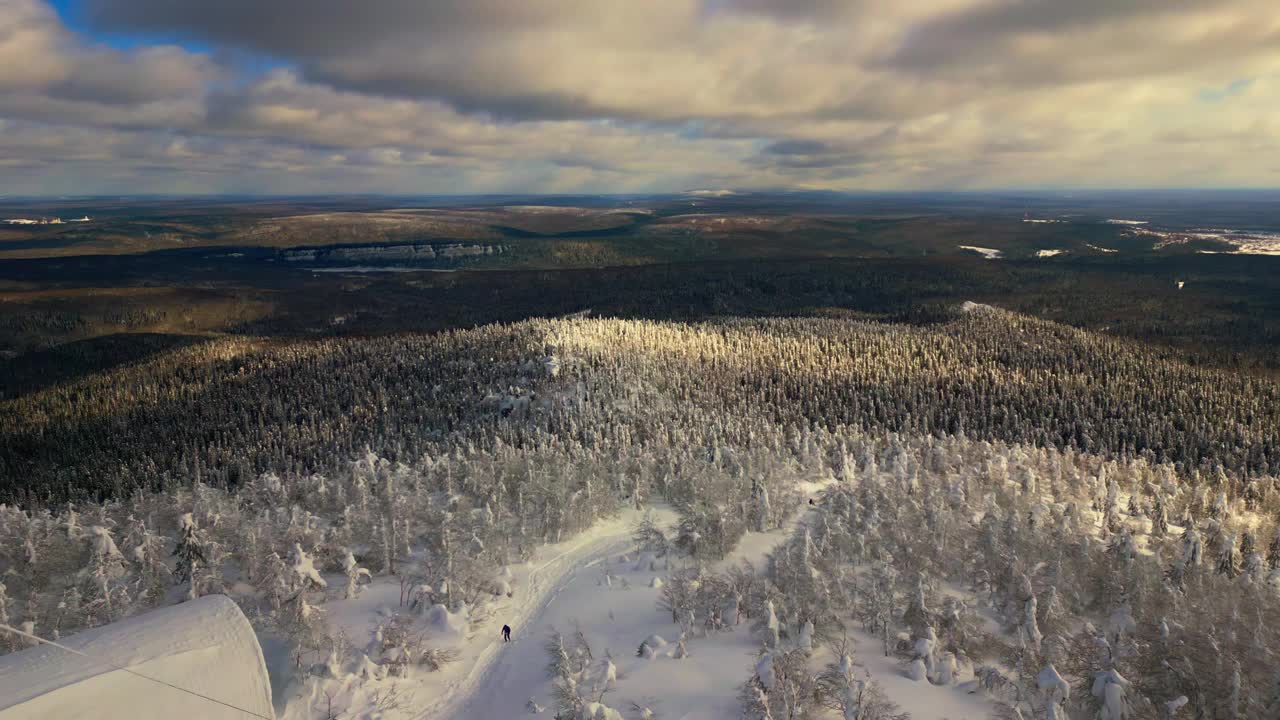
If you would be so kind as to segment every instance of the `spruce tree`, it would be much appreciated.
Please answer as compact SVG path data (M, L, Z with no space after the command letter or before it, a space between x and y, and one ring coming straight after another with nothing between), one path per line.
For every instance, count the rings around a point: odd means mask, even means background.
M175 577L178 582L190 582L186 599L194 599L200 595L200 590L198 577L199 569L206 563L204 542L199 533L192 513L186 513L180 517L180 537L172 554L177 558Z

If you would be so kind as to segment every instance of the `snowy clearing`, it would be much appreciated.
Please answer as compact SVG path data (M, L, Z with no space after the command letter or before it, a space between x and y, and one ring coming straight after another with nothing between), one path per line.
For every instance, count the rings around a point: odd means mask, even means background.
M1003 253L1001 250L967 245L959 245L959 249L975 252L987 259L997 259L1002 257Z
M1204 250L1197 251L1203 254L1235 254L1280 255L1280 233L1264 231L1242 230L1227 228L1199 228L1183 231L1169 231L1145 228L1135 228L1131 234L1157 238L1153 248L1159 249L1198 240L1204 240L1225 243L1233 247L1232 251L1223 252Z
M601 523L564 547L552 546L543 549L538 556L548 558L523 570L523 598L516 596L506 608L500 608L495 618L495 627L488 629L487 640L481 640L478 648L470 648L459 666L472 663L418 716L424 718L496 718L517 716L529 694L518 694L519 689L538 686L544 680L542 650L544 629L556 614L574 610L573 593L561 600L590 570L631 547L631 530L641 513L631 509L615 519ZM502 623L513 627L512 643L504 643L498 633ZM514 699L514 711L502 712Z

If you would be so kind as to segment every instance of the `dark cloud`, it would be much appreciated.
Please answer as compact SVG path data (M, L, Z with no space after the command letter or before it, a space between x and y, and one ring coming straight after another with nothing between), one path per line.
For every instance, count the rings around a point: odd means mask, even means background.
M941 13L908 27L896 49L883 60L883 66L915 73L939 73L1021 84L1054 84L1168 72L1260 51L1275 50L1280 27L1259 38L1257 31L1276 10L1272 0L1001 0ZM1260 27L1249 18L1264 22Z
M871 158L864 148L844 143L810 139L786 139L768 143L755 158L756 165L786 172L804 170L841 169L844 174L849 175L859 172L858 168L870 162Z
M54 97L116 105L130 105L186 96L199 92L220 73L212 64L175 47L156 47L129 54L97 50L78 55L73 69L60 81L51 85L49 91Z
M552 19L545 3L506 2L502 0L366 0L356 3L346 0L239 0L85 0L85 14L99 28L117 31L162 33L194 38L282 57L305 58L328 57L413 38L423 45L454 36L472 36L498 25L529 26Z
M836 17L848 17L867 5L859 0L709 0L707 6L714 11L728 11L757 14L784 20L811 23L821 23Z
M609 19L607 6L590 0L550 0L526 3L503 0L371 0L354 5L347 0L219 0L87 0L87 14L96 28L118 32L151 33L190 38L294 63L308 80L365 93L408 98L427 98L448 101L463 112L480 112L507 119L530 120L647 115L591 99L592 53L614 51L608 46L594 48L578 40L591 32L593 18ZM570 61L586 82L549 82ZM613 31L626 36L632 32L622 26Z
M817 155L826 153L830 151L829 143L818 140L793 139L791 140L782 140L771 143L763 149L763 153L775 155Z

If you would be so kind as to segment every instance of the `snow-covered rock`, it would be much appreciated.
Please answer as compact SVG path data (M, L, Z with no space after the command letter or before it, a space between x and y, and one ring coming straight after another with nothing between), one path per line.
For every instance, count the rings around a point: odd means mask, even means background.
M686 646L685 640L681 639L677 644L676 649L671 654L672 659L685 659L689 657L689 653Z
M450 612L443 604L435 604L428 609L425 614L426 621L431 629L433 639L448 644L455 644L464 641L469 631L469 613L465 605L457 612Z
M581 720L625 720L622 714L615 710L603 704L595 702L585 703L582 709Z
M512 587L509 581L504 579L494 579L490 585L489 592L495 596L500 596L511 597L513 593Z
M937 664L934 681L937 685L947 686L955 684L958 671L958 662L954 653L950 652L944 652Z

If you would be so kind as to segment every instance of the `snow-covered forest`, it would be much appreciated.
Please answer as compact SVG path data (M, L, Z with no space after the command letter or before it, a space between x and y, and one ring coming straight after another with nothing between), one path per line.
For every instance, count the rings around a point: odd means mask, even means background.
M532 442L543 432L590 446L592 433L625 420L636 442L647 445L668 425L681 430L684 420L643 406L621 416L614 406L660 392L681 413L723 416L704 431L732 442L742 423L770 421L784 428L855 427L927 434L954 434L1094 452L1138 455L1175 464L1188 475L1220 466L1238 477L1280 473L1280 390L1272 377L1184 364L1176 353L974 305L952 322L919 326L816 319L733 321L695 325L597 320L532 321L438 334L302 341L233 338L176 351L147 362L5 402L0 417L0 498L32 504L124 496L136 488L160 489L189 483L194 476L213 486L241 484L267 471L287 475L335 472L370 447L391 460L409 463L451 452L457 445ZM575 382L613 402L545 403L531 416L509 412L528 401L562 399ZM565 363L563 376L550 377L546 362ZM658 413L652 423L635 413Z
M978 696L989 710L1011 718L1280 718L1276 649L1280 648L1280 386L1273 378L1187 365L1172 353L970 304L945 323L915 326L826 319L737 320L697 325L600 319L534 320L427 336L311 341L225 340L9 402L0 418L2 491L14 504L0 506L0 622L52 639L189 598L224 592L240 605L268 646L287 656L276 704L288 718L433 716L428 699L412 691L452 666L485 666L475 643L496 633L512 603L533 592L544 549L591 537L602 521L625 522L627 560L602 563L604 588L626 583L636 635L604 657L598 639L621 633L621 616L571 629L522 628L551 662L524 711L563 718L663 717L663 702L644 665L712 659L732 674L733 717L892 720L912 708L902 687L941 688L935 718L950 717L948 703ZM26 641L5 634L0 649L18 651Z

